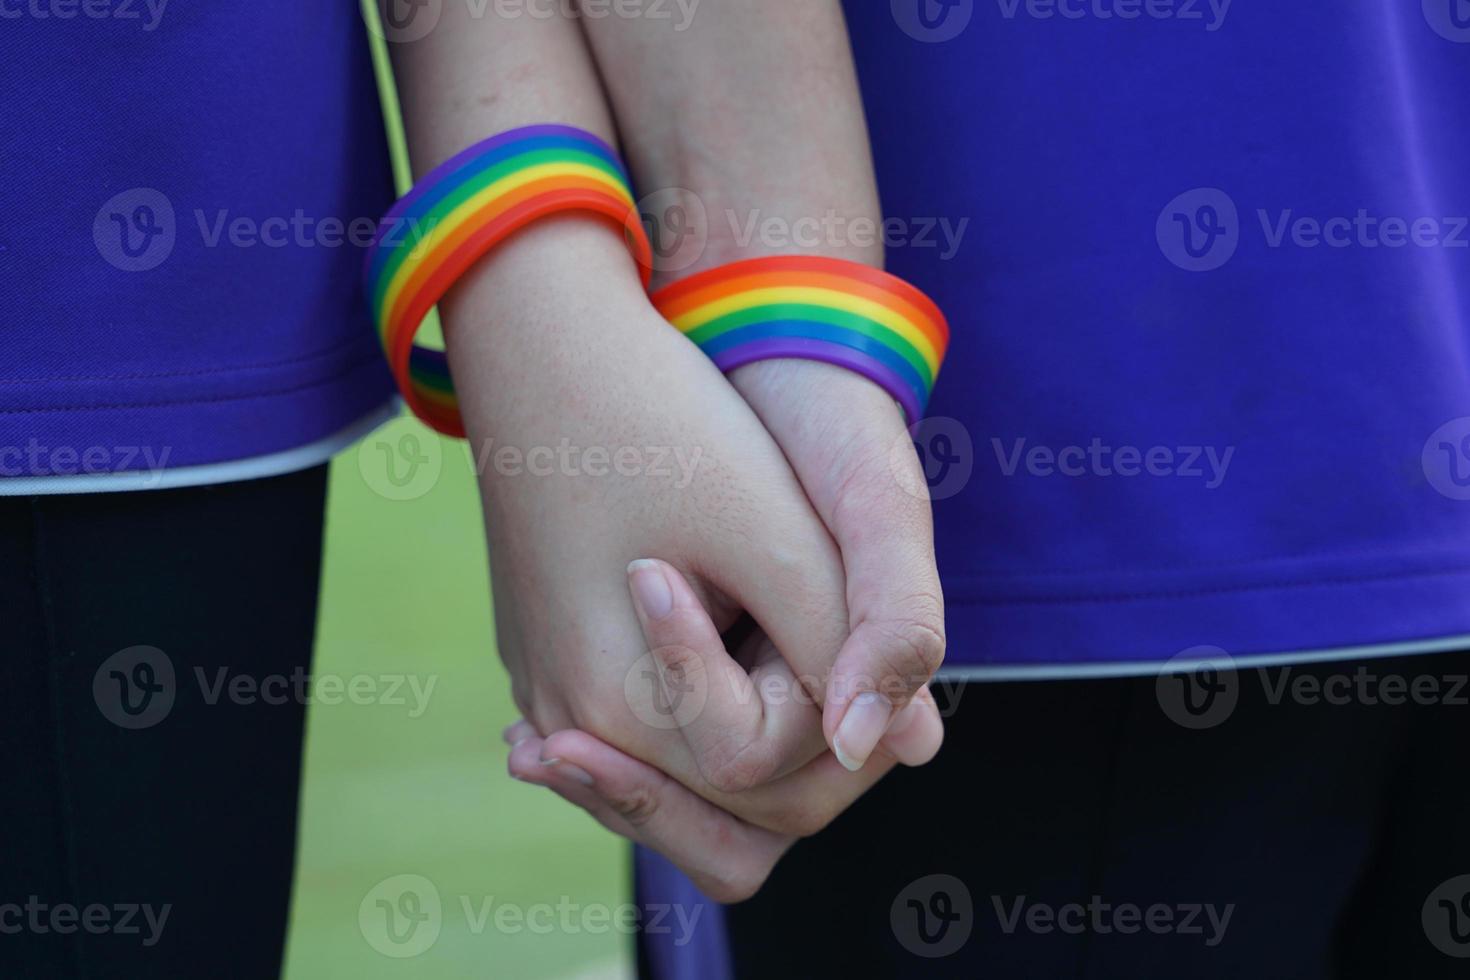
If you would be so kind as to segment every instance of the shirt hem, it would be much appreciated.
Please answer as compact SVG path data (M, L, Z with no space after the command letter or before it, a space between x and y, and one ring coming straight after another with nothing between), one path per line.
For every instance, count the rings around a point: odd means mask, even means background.
M1297 651L1239 656L1181 656L1163 660L1130 661L1097 663L966 664L942 667L938 674L939 680L954 681L1018 682L1055 680L1132 678L1156 675L1165 670L1192 673L1208 665L1223 670L1242 670L1292 665L1384 659L1449 652L1470 649L1470 633L1424 640L1366 645L1326 650Z
M282 475L306 469L326 461L398 415L402 408L395 397L336 432L307 444L289 449L235 460L162 469L88 474L16 477L0 480L0 496L24 496L145 491L238 482Z
M1409 550L1371 564L1394 572L1373 574L1368 562L1316 561L1309 574L1283 577L1278 569L1262 569L1257 576L1214 577L1175 575L1175 588L1118 602L1112 589L1107 601L1068 601L1070 596L1033 593L1025 603L995 602L1005 582L984 590L958 586L946 575L948 669L995 679L1016 678L1138 676L1156 672L1160 665L1227 656L1237 663L1277 664L1356 659L1470 647L1470 574L1462 555ZM1109 582L1088 583L1100 589L1128 579L1122 570Z

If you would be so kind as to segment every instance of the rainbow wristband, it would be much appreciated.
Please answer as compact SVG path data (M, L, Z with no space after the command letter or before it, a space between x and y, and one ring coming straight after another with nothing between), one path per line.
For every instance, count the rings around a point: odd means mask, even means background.
M570 126L540 125L511 130L468 148L425 175L382 219L365 258L364 274L369 304L391 369L407 405L435 430L460 437L464 432L444 352L415 345L413 340L427 313L476 261L525 226L556 213L576 211L607 219L623 229L646 286L651 275L652 253L622 164L613 148L591 133Z
M949 342L949 328L941 311L924 293L895 276L858 263L828 258L783 256L746 260L702 272L658 291L652 301L661 314L693 341L724 371L767 358L801 358L839 365L863 375L887 390L900 404L911 424L922 417Z

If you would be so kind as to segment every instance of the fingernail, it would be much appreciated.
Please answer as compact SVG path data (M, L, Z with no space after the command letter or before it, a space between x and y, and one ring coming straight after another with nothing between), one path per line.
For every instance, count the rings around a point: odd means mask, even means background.
M869 691L858 695L851 703L834 736L833 750L840 763L850 771L857 771L862 767L886 731L892 712L892 705L880 693Z
M664 618L672 611L674 602L671 588L665 575L658 563L647 559L638 559L629 564L627 571L634 601L648 620L658 620Z
M593 777L583 769L559 759L551 759L541 760L541 764L545 766L554 767L555 771L568 777L586 786L592 786L594 782Z
M534 730L525 720L520 720L502 730L502 739L513 748L525 741L534 734Z

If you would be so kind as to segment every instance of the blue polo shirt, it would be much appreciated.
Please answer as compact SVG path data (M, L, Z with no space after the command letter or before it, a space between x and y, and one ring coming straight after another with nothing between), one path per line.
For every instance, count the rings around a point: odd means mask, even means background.
M1206 645L1237 659L1390 646L1405 651L1470 643L1470 204L1470 3L1465 0L1294 0L854 0L846 4L882 191L890 269L928 291L949 314L953 343L918 441L929 468L951 640L948 663L990 676L1133 672Z
M918 444L929 470L949 612L951 665L989 675L1143 671L1206 646L1240 659L1463 646L1470 620L1470 386L1466 351L1470 304L1470 13L1464 1L1262 4L1236 0L868 0L846 4L883 192L890 268L929 291L950 314L955 339ZM360 296L358 247L393 196L365 34L354 4L0 3L0 79L9 98L0 140L0 286L7 353L0 371L0 478L0 484L111 473L185 472L265 459L296 466L381 417L392 391Z
M277 469L316 461L384 413L393 391L360 294L360 245L392 199L392 182L366 32L356 4L261 0L244 3L0 0L0 87L6 103L0 128L0 308L3 312L4 358L0 358L0 488L107 486L89 479L130 472L150 485L169 473L250 473L249 461L272 460Z

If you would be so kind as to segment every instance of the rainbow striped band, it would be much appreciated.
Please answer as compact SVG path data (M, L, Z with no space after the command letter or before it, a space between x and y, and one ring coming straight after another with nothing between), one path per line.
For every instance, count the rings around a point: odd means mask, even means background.
M509 131L472 146L431 171L384 216L366 255L364 273L369 304L394 376L409 407L435 430L460 437L464 432L444 352L414 345L414 338L427 313L475 262L523 227L555 213L578 211L602 218L623 228L631 251L647 286L652 268L651 249L621 161L609 145L589 132L562 125L539 125Z
M724 372L764 358L801 358L840 365L867 377L887 390L902 406L911 424L922 417L949 342L948 322L933 301L915 287L883 271L852 262L828 258L783 256L746 260L702 272L660 290L652 299L659 312L714 360Z

